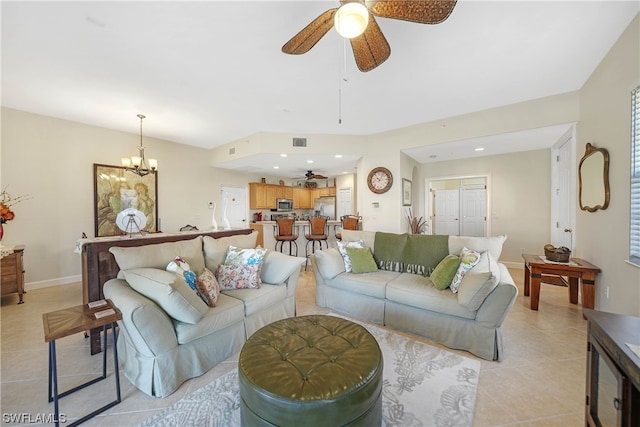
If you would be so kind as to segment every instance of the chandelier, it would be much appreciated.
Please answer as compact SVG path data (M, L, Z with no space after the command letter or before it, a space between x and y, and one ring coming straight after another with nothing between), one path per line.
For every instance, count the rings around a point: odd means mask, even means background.
M122 165L127 171L130 171L142 177L150 174L156 174L158 163L156 159L148 159L148 164L145 158L144 151L145 148L142 144L142 123L146 116L142 114L138 114L137 116L140 120L140 144L138 148L139 152L139 156L125 157L121 159Z

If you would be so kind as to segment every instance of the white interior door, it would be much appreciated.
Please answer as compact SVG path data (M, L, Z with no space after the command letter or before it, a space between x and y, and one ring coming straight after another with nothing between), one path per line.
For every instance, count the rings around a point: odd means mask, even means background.
M223 228L226 227L224 219L225 213L231 227L234 228L248 228L249 225L247 221L248 212L247 203L247 189L244 187L231 187L223 186L221 190L221 206L219 214L220 218L218 225Z
M552 190L552 214L551 241L554 246L565 246L573 250L573 226L571 201L574 197L571 191L572 161L572 147L571 140L569 140L553 151L555 158L551 160L554 170L552 174L553 185Z
M483 188L461 188L462 200L461 204L462 208L462 213L461 234L464 236L473 236L484 237L486 232L486 190Z
M434 234L447 235L460 235L460 213L459 190L436 190L434 193L434 201L435 221Z
M352 211L352 188L350 187L338 188L337 207L337 215L336 219L340 219L341 216L348 215L356 213Z

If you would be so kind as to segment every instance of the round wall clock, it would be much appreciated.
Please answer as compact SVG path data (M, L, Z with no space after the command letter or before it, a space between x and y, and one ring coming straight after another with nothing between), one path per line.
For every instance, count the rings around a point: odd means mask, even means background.
M391 188L393 181L393 177L391 172L387 168L381 167L377 167L371 170L367 178L367 182L369 189L373 192L377 194L381 194L387 192Z

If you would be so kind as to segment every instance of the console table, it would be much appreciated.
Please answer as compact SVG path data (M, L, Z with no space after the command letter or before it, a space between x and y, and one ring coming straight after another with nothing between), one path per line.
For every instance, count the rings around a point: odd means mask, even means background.
M575 258L571 258L569 263L549 262L545 261L545 258L537 255L523 254L525 266L524 277L524 296L530 296L530 306L531 310L538 310L541 279L543 274L569 277L569 299L572 304L578 304L578 280L580 280L583 308L593 309L595 306L595 293L596 277L600 270L599 268L581 259Z
M640 318L593 310L585 309L584 314L588 320L586 399L585 423L587 427L606 426L634 427L640 425L640 356L629 347L640 347Z
M132 247L191 239L195 238L200 235L218 238L241 234L250 234L252 229L234 229L218 231L167 233L156 233L137 236L115 236L85 239L80 242L81 246L83 298L83 304L104 299L102 288L107 281L117 277L119 269L114 257L108 250L112 247ZM91 354L99 353L101 349L99 329L90 329L90 342Z
M18 305L23 303L24 285L24 280L23 257L25 246L23 245L18 245L13 248L13 253L3 257L0 262L0 294L5 295L14 293L18 293L19 299Z

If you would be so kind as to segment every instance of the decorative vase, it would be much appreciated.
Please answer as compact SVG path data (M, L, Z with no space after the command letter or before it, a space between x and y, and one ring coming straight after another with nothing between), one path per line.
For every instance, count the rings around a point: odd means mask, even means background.
M213 206L212 221L212 229L213 231L217 231L218 229L218 225L215 218L215 210L216 206L214 202Z
M222 223L223 229L231 229L231 226L228 218L227 217L227 207L228 203L227 198L224 198L224 206L222 219Z

